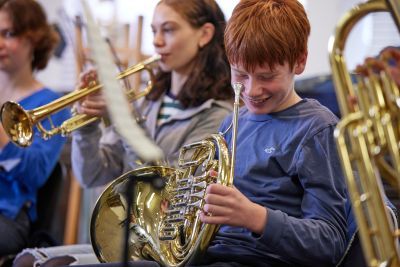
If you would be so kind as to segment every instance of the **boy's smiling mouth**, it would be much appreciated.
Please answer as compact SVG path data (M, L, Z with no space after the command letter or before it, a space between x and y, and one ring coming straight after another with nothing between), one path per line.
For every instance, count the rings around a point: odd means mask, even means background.
M267 102L271 97L271 96L266 97L262 97L254 98L244 95L242 95L243 99L248 101L257 105L260 104Z

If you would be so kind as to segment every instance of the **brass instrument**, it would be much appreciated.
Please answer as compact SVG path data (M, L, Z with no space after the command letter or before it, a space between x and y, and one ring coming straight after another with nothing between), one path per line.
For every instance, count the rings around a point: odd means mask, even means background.
M76 115L65 121L59 126L46 129L42 126L41 121L48 117L51 121L50 115L55 113L80 100L90 94L99 91L103 86L99 84L93 84L85 88L74 91L58 99L47 104L31 110L26 111L17 103L11 101L5 102L1 109L1 119L4 129L11 141L20 146L25 147L31 145L33 138L35 124L43 138L47 139L59 133L64 136L81 127L99 119L100 118L82 114ZM127 88L125 93L129 101L134 101L148 94L152 89L154 80L154 76L151 65L161 59L160 55L155 55L119 73L116 78L118 80L126 78L131 75L143 71L149 72L150 79L144 89L140 90L132 88Z
M141 259L154 260L164 266L183 266L187 263L195 263L201 258L220 225L203 224L200 220L199 215L204 205L205 190L210 183L218 183L228 186L233 184L236 138L240 92L242 88L242 84L234 84L235 99L233 120L231 126L227 131L232 127L232 136L231 159L223 134L213 134L201 141L183 146L180 150L177 169L163 166L150 166L137 169L122 175L109 185L101 195L96 204L91 218L90 229L92 246L100 262L113 262L122 260L122 253L120 249L123 245L125 223L129 223L129 260ZM127 218L126 213L128 197L126 188L130 179L155 175L161 177L165 182L165 187L161 189L156 188L152 184L141 181L134 181L131 216ZM216 171L218 176L210 175L210 171Z
M382 54L379 59L370 58L366 60L364 64L357 67L357 83L353 84L344 59L343 53L346 40L353 26L366 15L373 12L389 11L400 30L400 6L399 1L391 0L370 0L355 7L346 14L339 23L333 36L330 41L329 50L334 84L342 117L335 131L335 137L354 212L359 229L359 235L366 261L369 266L400 266L400 256L398 248L398 240L399 232L389 214L384 200L383 179L398 190L400 189L400 96L398 87L388 71L388 55Z

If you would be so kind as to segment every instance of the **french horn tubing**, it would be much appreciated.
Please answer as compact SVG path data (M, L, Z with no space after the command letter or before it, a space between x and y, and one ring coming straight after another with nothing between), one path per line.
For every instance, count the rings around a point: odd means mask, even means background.
M230 157L223 133L213 134L203 140L183 146L180 150L177 169L166 166L150 166L139 168L124 174L112 182L99 197L91 217L90 230L92 246L100 262L110 262L121 261L124 236L124 228L129 222L129 260L141 259L158 261L162 266L183 266L188 263L192 264L199 261L219 228L219 225L205 224L200 221L199 214L204 205L204 198L207 186L212 183L217 183L228 186L233 184L236 138L240 91L244 85L234 84L235 96L234 109L231 127L232 134L231 153ZM156 175L164 180L165 186L161 189L140 180L134 182L132 201L132 210L128 219L126 213L128 196L126 195L129 179ZM217 172L217 176L211 175L210 171Z

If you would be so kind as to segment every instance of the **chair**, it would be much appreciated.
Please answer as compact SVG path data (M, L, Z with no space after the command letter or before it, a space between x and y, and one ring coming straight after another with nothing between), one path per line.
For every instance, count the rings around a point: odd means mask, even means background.
M368 266L365 260L360 240L358 234L359 233L355 233L353 239L351 240L347 250L344 256L340 262L337 266L338 267L366 267Z
M45 184L38 190L37 209L37 220L32 224L31 235L29 240L28 247L43 247L60 245L62 242L65 220L65 204L67 197L64 189L68 181L66 181L66 168L59 162L58 162L52 172Z
M65 214L65 208L61 207L65 204L66 198L64 191L66 181L65 168L59 161L57 163L45 184L38 190L37 207L37 220L31 225L30 238L29 236L27 247L31 248L36 247L46 247L60 245L62 240L64 228ZM13 254L0 257L0 267L11 267L15 256Z
M340 118L340 113L339 109L332 79L332 75L321 75L299 80L296 80L295 84L296 92L303 98L312 98L318 100L321 104L325 106L333 112L336 116Z
M365 259L363 251L361 242L357 230L353 237L350 241L346 251L344 255L337 266L338 267L369 267ZM397 223L398 221L397 209L385 195L385 200L386 206L392 220L395 229L398 229Z

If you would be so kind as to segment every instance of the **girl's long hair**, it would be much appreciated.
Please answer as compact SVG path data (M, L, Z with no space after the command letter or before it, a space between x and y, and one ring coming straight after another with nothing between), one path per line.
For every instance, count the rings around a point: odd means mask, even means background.
M223 100L230 99L234 96L231 88L230 71L229 64L225 52L223 36L226 24L225 18L223 12L214 0L161 0L159 3L165 4L172 8L188 21L193 28L199 28L206 23L212 23L216 29L213 38L207 45L200 49L193 62L193 68L189 76L190 77L184 84L177 98L185 108L198 106L210 99ZM153 90L146 98L150 100L158 100L162 94L170 88L171 84L171 72L162 72L159 68L156 77L156 81Z

